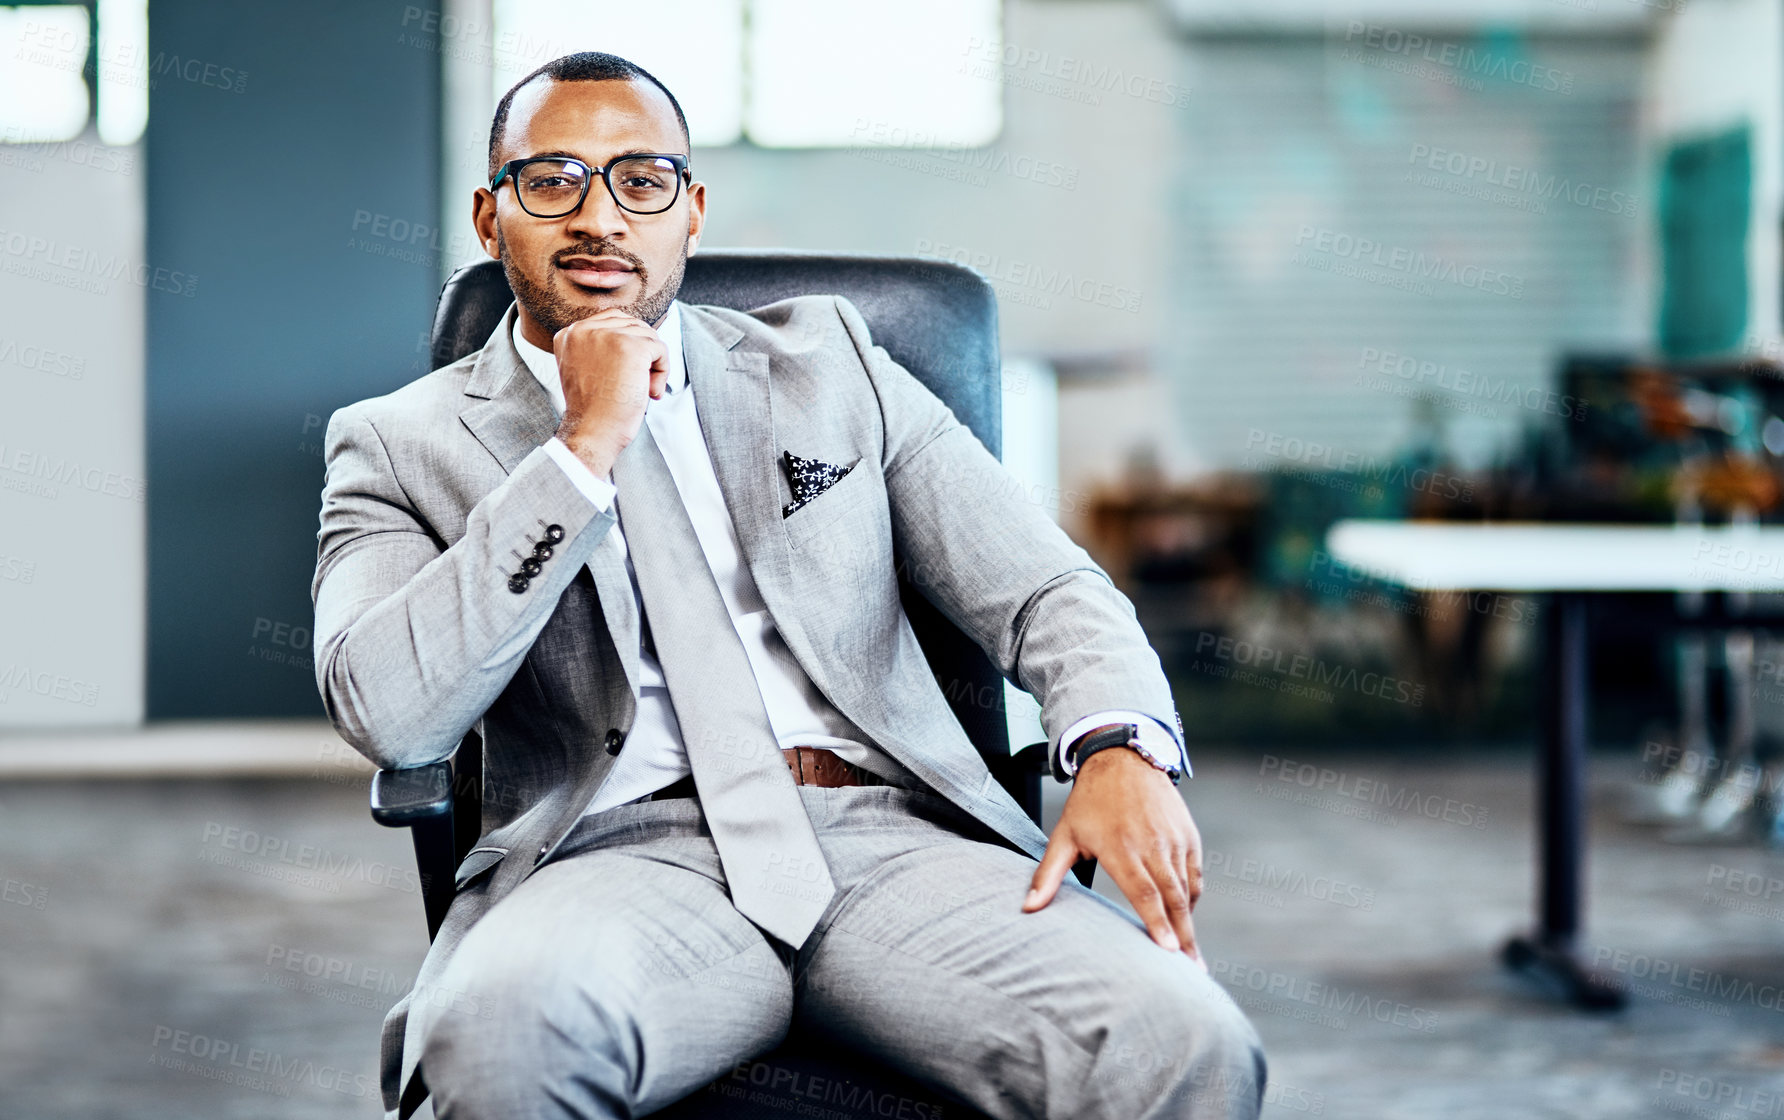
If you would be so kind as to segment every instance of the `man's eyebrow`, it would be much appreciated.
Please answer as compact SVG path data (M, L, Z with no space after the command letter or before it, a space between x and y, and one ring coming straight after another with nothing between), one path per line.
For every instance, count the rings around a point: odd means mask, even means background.
M521 157L523 159L539 159L556 158L575 159L590 162L583 157L570 151L549 151ZM642 155L657 155L664 154L645 147L635 147L615 152L609 162L631 156Z

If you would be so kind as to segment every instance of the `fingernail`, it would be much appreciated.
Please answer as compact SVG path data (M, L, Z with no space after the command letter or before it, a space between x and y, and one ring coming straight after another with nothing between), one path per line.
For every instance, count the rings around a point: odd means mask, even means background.
M1167 934L1157 939L1157 942L1161 947L1171 951L1179 951L1180 945L1174 935Z
M1032 906L1037 901L1040 896L1040 892L1038 888L1031 888L1026 894L1024 902L1024 907Z

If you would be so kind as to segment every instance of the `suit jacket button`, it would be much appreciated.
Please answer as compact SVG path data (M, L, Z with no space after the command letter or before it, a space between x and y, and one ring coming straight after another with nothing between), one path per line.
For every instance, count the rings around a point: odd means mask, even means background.
M610 729L607 733L605 739L605 749L609 755L618 756L624 738L618 729Z
M539 851L542 857L548 850L548 845L542 845Z
M552 524L547 526L545 533L546 540L553 544L561 543L565 536L565 531L561 525L556 524Z
M533 577L538 575L542 569L542 564L540 560L534 557L527 557L520 565L522 573L529 577Z
M536 557L542 561L551 559L554 553L553 547L549 542L541 541L536 543L533 550Z
M525 575L519 574L515 574L510 577L507 584L510 591L518 594L527 590L530 581Z

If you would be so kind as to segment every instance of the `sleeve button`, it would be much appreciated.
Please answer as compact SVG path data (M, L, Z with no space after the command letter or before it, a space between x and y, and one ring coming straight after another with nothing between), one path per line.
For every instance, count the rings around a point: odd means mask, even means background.
M527 590L530 581L526 576L519 574L515 574L510 577L507 585L510 591L518 594Z
M561 525L555 524L550 524L545 531L545 537L547 541L553 544L561 543L565 536L565 531Z
M540 541L534 545L534 555L543 561L551 559L554 554L554 550L551 544L544 541Z
M522 572L529 578L537 576L542 569L542 564L540 560L534 557L527 557L520 565Z

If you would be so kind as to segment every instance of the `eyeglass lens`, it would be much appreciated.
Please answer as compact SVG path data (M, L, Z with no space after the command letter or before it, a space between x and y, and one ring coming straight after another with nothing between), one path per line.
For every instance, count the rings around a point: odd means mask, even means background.
M582 164L570 161L546 160L526 164L516 179L520 200L528 212L540 217L556 217L571 212L583 197L585 181L591 174ZM632 212L648 214L666 210L678 196L678 174L673 163L654 157L634 157L614 162L608 172L612 193L620 206Z

